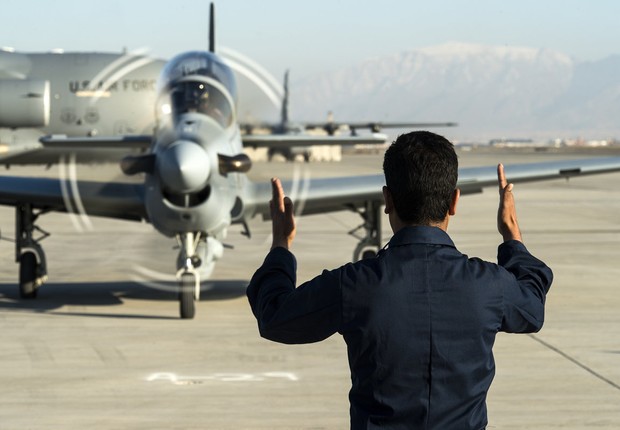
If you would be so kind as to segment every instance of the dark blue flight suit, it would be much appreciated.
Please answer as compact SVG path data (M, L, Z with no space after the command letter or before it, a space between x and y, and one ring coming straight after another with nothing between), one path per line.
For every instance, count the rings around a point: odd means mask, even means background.
M320 341L339 331L346 341L352 382L350 398L351 429L483 429L487 424L486 396L495 372L492 348L497 332L525 333L538 331L543 325L545 296L551 285L553 275L548 267L529 253L520 241L508 241L498 247L498 265L460 254L445 231L434 227L405 227L394 235L386 248L375 258L348 264L320 275L296 288L296 262L293 254L283 248L273 249L253 277L246 291L262 336L273 341L294 344Z

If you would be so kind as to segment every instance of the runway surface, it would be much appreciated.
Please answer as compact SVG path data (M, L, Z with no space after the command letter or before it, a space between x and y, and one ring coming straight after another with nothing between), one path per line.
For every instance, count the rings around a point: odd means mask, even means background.
M301 346L278 345L259 338L245 295L245 286L268 250L270 225L256 218L251 224L252 240L241 235L239 226L231 227L227 243L235 247L226 250L211 279L205 283L195 320L179 320L173 278L176 254L174 241L160 236L149 225L93 218L71 221L67 215L51 214L41 217L39 225L53 235L42 242L48 258L49 280L41 289L37 301L19 301L13 243L0 242L0 429L339 429L348 428L348 391L350 382L344 342L337 335L321 343ZM497 372L488 400L490 429L619 429L620 421L620 173L515 186L517 209L526 246L554 269L555 281L548 298L546 324L536 336L499 334L495 349ZM299 262L298 280L302 281L349 260L357 241L346 233L362 221L353 213L300 217L294 250ZM494 189L463 198L448 230L460 251L494 261L500 238L496 231L497 194ZM381 173L381 155L344 155L342 163L256 163L251 177L265 181L271 176L321 176ZM475 151L459 153L462 166L541 161L592 156L588 154L523 152ZM116 166L92 166L78 170L78 177L120 177ZM14 238L14 209L0 208L1 238ZM9 170L6 174L55 174L35 167ZM384 222L385 241L391 235Z

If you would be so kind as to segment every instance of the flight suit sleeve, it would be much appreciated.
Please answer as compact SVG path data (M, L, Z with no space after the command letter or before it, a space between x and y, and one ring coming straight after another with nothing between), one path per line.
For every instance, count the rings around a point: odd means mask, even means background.
M339 278L332 272L325 271L320 275L296 288L296 261L294 255L284 248L278 247L270 251L263 264L254 274L247 289L247 296L253 313L257 320L259 331L262 337L278 342L290 344L308 343L320 341L330 336L339 330L342 318L342 310Z
M550 268L540 260L533 256L521 242L512 240L502 243L498 249L498 264L508 271L509 275L503 282L503 318L500 330L512 333L527 333L540 331L544 321L544 311L546 295L552 284L553 274Z

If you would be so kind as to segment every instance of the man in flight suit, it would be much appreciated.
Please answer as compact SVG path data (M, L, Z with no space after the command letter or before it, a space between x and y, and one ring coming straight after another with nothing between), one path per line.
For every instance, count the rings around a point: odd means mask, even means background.
M348 264L320 275L296 288L296 260L289 250L296 232L292 201L284 195L279 179L272 179L273 195L271 209L273 228L273 244L263 264L252 277L247 293L261 336L274 341L293 344L321 341L337 332L343 336L347 345L352 384L349 396L351 429L484 429L487 424L486 396L494 375L495 368L492 348L497 332L525 333L538 331L543 325L545 297L552 283L552 272L545 264L530 254L522 242L511 185L506 182L502 165L498 165L499 203L497 226L503 240L498 249L497 264L466 256L459 252L447 233L449 218L455 214L460 193L457 188L458 160L452 144L441 136L428 132L413 132L400 136L386 151L383 167L386 181L383 191L385 210L394 234L387 245L376 257Z

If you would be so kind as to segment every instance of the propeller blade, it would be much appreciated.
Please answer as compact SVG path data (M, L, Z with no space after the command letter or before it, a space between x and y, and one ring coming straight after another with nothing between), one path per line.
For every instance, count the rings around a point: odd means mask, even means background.
M130 176L139 173L147 173L152 174L154 170L155 162L156 159L155 154L145 154L147 155L131 156L127 156L122 159L120 165L121 169L125 174Z
M288 83L289 79L289 72L287 69L284 76L284 82L283 86L284 96L282 101L281 118L281 127L284 132L288 131L288 127L289 119L288 115L289 107L289 87Z

